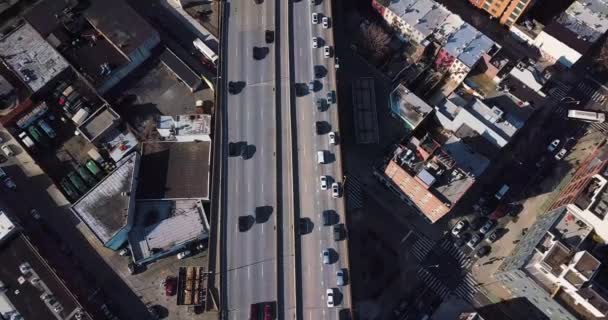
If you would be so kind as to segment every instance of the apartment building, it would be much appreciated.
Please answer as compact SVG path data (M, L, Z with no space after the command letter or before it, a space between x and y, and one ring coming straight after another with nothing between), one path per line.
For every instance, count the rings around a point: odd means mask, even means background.
M494 18L498 19L500 23L509 26L513 25L525 12L525 11L531 7L535 1L533 0L469 0L470 3L487 12Z

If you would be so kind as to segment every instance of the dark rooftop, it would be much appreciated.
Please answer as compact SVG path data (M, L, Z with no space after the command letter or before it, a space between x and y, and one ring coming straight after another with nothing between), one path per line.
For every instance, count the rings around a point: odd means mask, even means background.
M11 239L6 239L0 246L0 279L8 289L2 295L0 292L0 302L4 294L24 319L57 319L57 315L40 296L46 292L52 294L54 298L64 309L58 313L62 319L68 319L73 312L81 307L58 277L38 253L24 235L18 235ZM19 266L24 263L28 263L31 268L31 272L26 274L21 273ZM35 278L41 279L39 283L35 285L28 280ZM87 314L82 314L82 320L90 319ZM24 277L26 281L20 284L19 277Z
M139 185L137 195L137 199L178 199L199 198L204 200L208 199L210 152L210 142L158 142L144 143L142 147L142 158Z
M141 46L152 37L156 37L156 31L132 8L124 0L91 0L91 5L83 14L95 28L113 43L113 45L127 57Z

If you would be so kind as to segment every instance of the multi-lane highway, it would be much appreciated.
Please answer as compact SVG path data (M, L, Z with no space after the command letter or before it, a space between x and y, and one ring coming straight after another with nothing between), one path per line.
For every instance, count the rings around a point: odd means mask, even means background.
M324 225L322 217L324 211L331 212L334 217L332 224L345 223L344 217L345 209L343 197L339 198L332 198L331 183L336 182L343 186L338 126L338 109L334 99L337 98L334 56L335 52L332 27L331 0L317 0L315 1L301 1L293 4L293 51L294 83L307 85L312 81L316 81L314 88L304 95L296 98L297 122L297 132L300 210L300 217L310 219L314 226L312 231L301 236L301 268L302 312L303 319L311 320L324 319L339 319L340 310L351 308L349 281L344 285L337 285L337 271L344 269L348 276L348 254L345 240L335 241L333 233L333 226ZM323 249L330 249L332 255L331 264L323 264L322 253ZM333 289L335 307L327 307L327 289ZM320 176L328 176L328 190L322 190L320 184ZM325 164L318 164L317 151L325 151ZM330 143L328 131L336 132L337 144ZM322 135L316 131L316 124L319 120L323 125ZM325 57L324 46L330 46L331 56ZM313 24L312 17L313 13L317 13L318 23ZM324 106L320 111L316 104L320 98ZM325 17L328 21L327 27L322 23ZM317 38L316 45L313 45L313 37ZM328 100L328 91L332 97Z
M345 223L343 198L332 198L331 191L319 189L319 177L326 174L333 181L342 183L339 145L330 144L327 134L319 135L315 132L315 122L322 121L334 131L338 130L338 115L335 101L331 102L322 111L316 109L316 99L327 99L328 90L337 98L334 57L324 57L323 45L333 46L333 30L322 26L322 18L326 16L331 20L331 4L329 0L290 2L275 0L229 0L224 8L222 73L224 86L223 130L224 154L222 165L222 257L222 310L227 319L247 319L252 304L272 302L274 315L279 319L337 319L341 310L350 308L350 285L337 285L336 271L344 269L348 275L348 257L346 241L334 241L332 226L322 226L321 213L327 210L334 212L339 223ZM298 215L314 223L314 229L301 236L296 233L295 219ZM313 90L295 98L294 84L303 83L307 86L316 77L317 83ZM322 263L321 251L330 248L333 254L331 265ZM327 289L334 289L336 306L332 308L327 305ZM327 154L327 164L317 164L316 154L321 149ZM266 30L275 31L275 40L270 44L265 37ZM311 25L311 12L319 12L319 24ZM319 36L319 48L312 48L312 36ZM254 47L262 48L260 56L254 57ZM239 229L246 220L243 216L251 216L245 228ZM319 70L315 76L314 65Z
M278 134L277 119L277 87L277 71L281 64L277 59L275 44L265 42L265 30L275 30L276 1L267 1L257 4L253 1L228 1L225 14L228 20L225 24L224 37L225 80L236 84L240 88L226 95L224 131L224 142L232 144L238 151L231 150L224 168L224 219L225 259L223 267L225 281L223 309L228 319L248 319L251 304L278 300L278 287L277 241L278 233L277 212L277 182L279 178L277 170L277 138ZM250 215L253 223L244 231L239 231L239 217ZM258 60L253 59L253 47L266 48Z

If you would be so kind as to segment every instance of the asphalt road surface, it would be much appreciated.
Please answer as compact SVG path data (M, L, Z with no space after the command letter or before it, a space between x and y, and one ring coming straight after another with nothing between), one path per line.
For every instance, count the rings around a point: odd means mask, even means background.
M334 241L332 226L323 226L322 211L332 210L339 216L339 223L345 223L344 217L345 209L343 198L333 199L330 190L320 190L320 175L329 176L329 184L334 181L343 186L343 179L339 146L330 144L327 131L323 134L316 134L315 121L322 121L329 130L338 131L338 112L336 104L327 101L322 110L318 110L316 103L317 99L327 99L327 92L332 91L337 98L333 46L334 40L332 31L331 0L317 0L313 5L310 1L293 2L293 65L295 76L294 82L298 85L307 86L310 81L316 80L315 88L306 95L296 98L297 123L298 165L300 208L300 216L311 221L314 226L312 231L301 236L301 273L302 307L303 319L311 320L324 319L339 319L339 314L342 309L347 309L351 307L350 286L348 280L345 286L337 286L336 272L344 267L348 276L348 257L346 241ZM327 306L326 290L334 288L336 306L332 308ZM325 249L331 249L333 254L331 264L323 264L321 252ZM317 164L317 151L324 151L326 155L326 164ZM323 46L332 46L332 55L328 58L324 57ZM311 19L313 11L319 14L319 24L312 24ZM321 23L324 16L329 17L329 28L324 28ZM312 48L312 37L319 37L318 48Z
M227 21L224 25L227 29L224 34L226 43L224 54L226 61L225 81L238 83L240 92L227 95L226 103L225 142L237 143L240 155L228 157L225 166L225 208L225 238L226 262L224 267L226 279L225 296L227 300L224 306L228 319L245 319L249 317L250 304L265 302L277 302L279 294L277 252L278 223L277 218L278 195L277 181L282 178L277 175L277 136L278 132L277 123L277 68L282 65L276 61L275 45L265 43L264 30L274 30L276 23L275 1L265 1L259 5L250 0L229 1L227 7ZM252 224L247 231L239 231L238 220L240 216L251 216ZM265 48L262 60L253 60L253 46Z

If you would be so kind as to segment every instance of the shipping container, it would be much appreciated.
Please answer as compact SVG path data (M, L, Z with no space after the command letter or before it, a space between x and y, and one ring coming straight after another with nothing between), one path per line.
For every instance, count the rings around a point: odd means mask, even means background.
M85 181L89 187L94 187L97 183L97 181L94 177L88 170L81 166L78 166L76 170L77 170L78 173L83 179Z
M99 179L101 179L104 177L104 173L99 167L96 163L96 162L92 160L88 160L85 165L86 167L93 175Z
M79 197L79 195L77 191L69 181L65 178L60 181L60 185L65 194L73 201L77 200Z
M74 172L71 172L68 174L68 178L72 184L76 187L81 194L85 194L88 190L89 189L81 178Z

